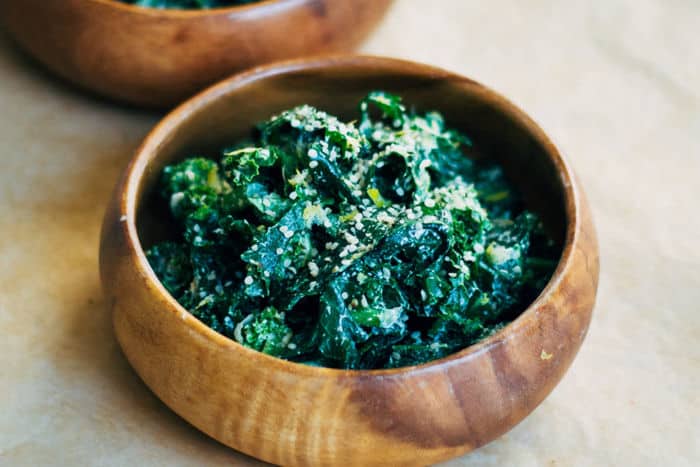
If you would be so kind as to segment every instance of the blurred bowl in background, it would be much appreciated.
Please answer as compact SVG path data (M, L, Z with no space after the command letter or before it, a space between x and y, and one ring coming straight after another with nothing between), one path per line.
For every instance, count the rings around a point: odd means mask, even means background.
M208 85L236 71L275 60L324 53L352 50L366 37L382 18L393 0L267 0L245 5L205 10L183 10L143 8L113 0L1 0L0 5L0 20L6 30L22 48L54 72L74 83L104 96L145 107L169 107Z

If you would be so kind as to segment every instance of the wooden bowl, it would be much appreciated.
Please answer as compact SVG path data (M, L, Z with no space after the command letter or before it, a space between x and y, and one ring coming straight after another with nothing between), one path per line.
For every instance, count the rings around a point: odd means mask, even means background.
M242 73L204 91L172 112L150 133L119 181L106 214L102 232L100 262L103 285L119 344L141 378L167 405L193 425L223 443L257 458L281 465L425 465L463 454L498 437L528 415L553 389L571 363L587 331L596 294L598 275L598 249L589 209L570 167L540 128L520 110L498 94L469 79L436 68L392 59L350 56L286 62ZM165 290L145 260L144 249L162 236L163 211L156 211L154 187L164 166L192 154L207 154L248 134L253 124L294 105L308 103L350 119L357 115L356 104L368 91L382 89L401 94L409 105L442 111L450 125L466 130L488 155L497 159L563 248L561 260L545 291L514 322L484 341L441 360L413 367L386 370L350 371L305 366L255 352L211 330L187 312Z
M392 0L266 0L247 5L207 10L163 10L138 7L113 0L0 0L0 18L5 28L20 46L57 74L79 85L106 96L142 106L161 107L173 105L208 85L237 71L271 61L321 53L348 51L357 46L380 20Z

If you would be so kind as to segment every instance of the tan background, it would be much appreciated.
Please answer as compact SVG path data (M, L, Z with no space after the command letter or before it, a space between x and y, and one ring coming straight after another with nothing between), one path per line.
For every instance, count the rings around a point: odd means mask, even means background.
M364 48L366 52L411 58L462 72L497 89L527 110L553 137L579 173L593 207L601 245L602 270L599 298L589 336L569 373L549 398L528 418L508 434L479 451L446 465L462 466L700 465L700 116L700 3L696 0L495 0L398 0L386 21ZM47 465L255 465L259 464L212 441L175 416L148 391L127 364L116 345L102 301L97 270L98 233L104 206L117 175L158 115L98 102L44 74L0 39L0 466Z

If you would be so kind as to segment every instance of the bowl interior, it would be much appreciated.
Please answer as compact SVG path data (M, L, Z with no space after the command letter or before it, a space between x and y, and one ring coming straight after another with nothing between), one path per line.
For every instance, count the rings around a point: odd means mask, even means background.
M482 157L492 158L502 165L510 181L521 193L528 208L540 215L549 233L559 245L563 244L567 228L567 218L563 175L558 157L553 157L551 146L536 126L511 104L493 92L474 82L448 73L398 62L382 65L370 60L359 60L355 62L295 64L242 75L201 94L172 114L151 136L154 150L147 154L146 169L137 189L137 230L142 247L147 248L155 242L168 237L173 230L166 205L156 192L160 172L164 166L193 155L218 157L222 148L249 136L254 125L279 112L301 104L310 104L348 120L358 118L358 103L369 91L381 89L401 95L407 105L422 111L437 110L443 114L449 126L462 130L473 139Z
M291 0L259 0L250 4L240 4L225 6L203 9L189 8L191 9L169 8L164 8L144 7L132 4L122 2L121 0L88 0L89 2L101 4L111 7L121 8L141 13L154 14L158 14L162 16L201 16L206 14L238 11L242 9L249 9L255 6L262 6L279 3L289 2Z

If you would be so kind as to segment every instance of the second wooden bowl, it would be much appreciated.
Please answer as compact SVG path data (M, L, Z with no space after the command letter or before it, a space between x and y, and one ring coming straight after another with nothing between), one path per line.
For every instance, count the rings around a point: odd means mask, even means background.
M357 46L381 19L392 0L265 0L247 5L207 10L166 10L138 7L113 0L1 0L0 17L4 27L20 46L57 74L79 85L106 96L139 105L154 107L171 106L210 84L234 72L271 61L321 53L347 51Z
M549 394L572 362L587 331L596 292L598 276L598 250L589 210L575 176L554 145L530 118L498 94L471 80L439 69L397 60L363 57L341 57L278 64L235 76L191 99L164 119L147 138L118 183L104 220L100 258L102 280L118 340L125 354L144 382L171 408L195 426L225 444L266 461L284 465L385 465L425 465L457 456L493 440L523 419ZM154 191L162 167L192 154L206 154L247 135L253 124L292 106L309 103L348 119L356 118L356 104L368 91L382 89L402 95L410 106L441 111L450 125L465 130L489 156L496 159L563 247L560 262L546 289L515 321L482 342L446 358L415 367L368 371L346 371L306 366L270 357L242 346L208 328L183 309L165 290L149 266L143 251L160 235L162 213L154 211Z

